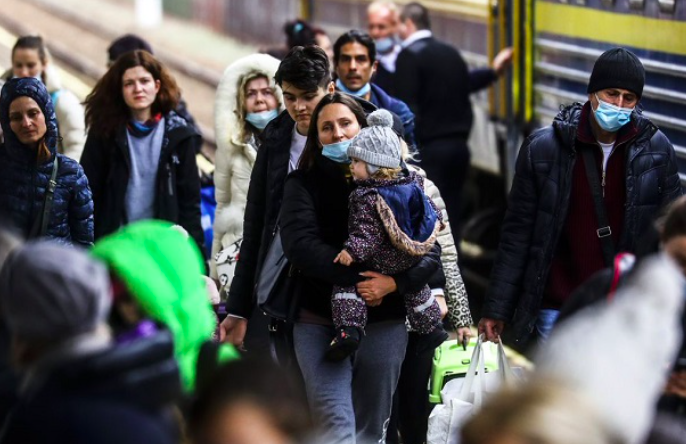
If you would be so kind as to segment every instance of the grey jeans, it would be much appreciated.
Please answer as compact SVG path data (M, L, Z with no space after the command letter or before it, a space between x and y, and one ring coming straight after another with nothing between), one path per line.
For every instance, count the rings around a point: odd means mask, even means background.
M368 324L358 350L351 358L338 362L329 362L323 357L335 333L333 326L296 323L293 331L295 352L304 378L308 401L317 425L323 428L327 443L385 443L387 426L391 411L393 398L405 353L408 338L404 320Z

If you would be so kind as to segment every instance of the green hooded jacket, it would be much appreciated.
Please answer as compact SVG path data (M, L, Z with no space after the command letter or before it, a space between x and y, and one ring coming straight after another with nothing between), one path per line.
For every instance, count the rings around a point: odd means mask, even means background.
M205 270L200 252L192 240L176 230L169 223L153 220L148 220L127 225L117 232L96 242L92 250L92 255L103 262L127 285L128 289L148 316L166 326L173 334L175 345L175 354L180 368L183 385L187 392L193 392L196 382L197 362L201 346L212 337L216 324L216 319L208 298L205 283L202 277ZM218 349L218 361L236 360L239 356L234 347L225 344Z

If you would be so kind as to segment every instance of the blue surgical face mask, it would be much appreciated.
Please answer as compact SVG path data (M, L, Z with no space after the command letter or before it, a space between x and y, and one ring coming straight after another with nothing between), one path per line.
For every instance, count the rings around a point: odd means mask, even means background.
M323 145L322 154L326 157L335 162L340 163L350 163L350 160L347 154L347 150L351 143L351 140L345 140L340 142L331 144Z
M601 128L606 131L611 132L616 132L625 125L631 121L631 114L634 110L634 108L622 108L600 100L596 94L595 96L598 102L598 107L594 111L595 118Z
M348 94L364 98L364 96L370 92L371 88L370 83L366 83L363 87L356 91L353 91L349 89L342 83L340 79L337 79L335 83L337 88L341 91Z
M390 52L394 47L396 43L395 39L392 37L385 37L375 41L376 51L383 54Z
M255 127L260 130L264 129L270 121L277 117L279 113L277 109L255 113L247 113L245 119Z

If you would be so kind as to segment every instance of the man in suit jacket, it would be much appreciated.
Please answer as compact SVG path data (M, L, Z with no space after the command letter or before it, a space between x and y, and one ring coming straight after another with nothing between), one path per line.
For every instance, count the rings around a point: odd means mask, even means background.
M396 60L398 55L402 49L400 42L397 36L398 16L398 8L392 1L384 0L378 0L373 2L368 6L367 13L368 30L369 34L374 40L377 53L378 66L372 81L390 95L394 95L394 85L393 80L396 67Z
M492 68L469 71L468 66L455 48L432 37L428 9L418 3L409 3L403 8L398 29L403 49L397 57L394 81L396 96L408 104L415 115L415 136L420 150L421 164L428 176L438 187L445 201L449 219L459 226L462 188L470 165L470 154L467 142L473 118L469 94L491 84L509 63L512 53L510 47L503 50L495 57Z

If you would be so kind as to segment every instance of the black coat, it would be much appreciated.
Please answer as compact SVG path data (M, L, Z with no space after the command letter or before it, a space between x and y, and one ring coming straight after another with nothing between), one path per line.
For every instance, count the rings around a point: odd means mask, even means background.
M549 268L567 215L572 187L572 173L577 154L575 146L582 105L577 103L563 109L550 126L537 131L527 138L520 149L497 256L491 275L491 285L483 306L483 317L511 322L516 340L525 340L533 329L548 278ZM662 208L682 194L674 149L664 134L639 112L634 112L631 120L638 133L626 145L626 199L623 231L617 251L635 252L640 239L650 232L652 222Z
M226 306L226 312L249 319L255 306L254 289L257 276L273 234L278 215L281 208L285 181L288 174L292 133L296 124L285 110L267 126L262 134L262 141L251 174L244 217L243 237L235 272L230 288ZM367 113L377 110L375 105L356 97L356 99Z
M415 115L415 136L420 146L433 139L449 137L467 138L472 126L473 114L469 97L470 93L489 85L496 79L495 73L489 69L481 69L470 72L467 65L459 53L454 47L430 37L415 41L399 53L396 63L396 71L394 75L394 86L395 96L406 103Z
M300 307L330 319L332 314L330 301L333 285L346 286L354 285L363 278L358 273L365 270L356 266L349 267L332 263L348 238L348 197L354 186L351 180L346 179L345 167L319 155L313 168L307 171L298 170L289 175L285 187L280 225L282 242L285 254L298 271L296 292L299 297ZM406 316L401 294L419 291L434 275L440 268L440 247L437 243L433 250L416 265L405 272L394 276L398 288L396 293L386 296L380 306L369 308L369 323L390 319L402 319Z
M282 200L285 179L288 173L292 132L295 124L285 110L267 126L263 133L263 140L258 151L251 175L244 218L244 230L239 257L226 304L226 308L228 313L250 318L255 304L254 297L254 288L256 276L270 242Z
M195 155L199 137L190 125L175 113L171 112L165 118L165 132L161 151L156 183L155 218L168 221L182 226L196 242L200 248L204 251L204 235L201 223L200 200L200 184ZM114 232L127 223L125 208L125 199L129 178L131 161L126 133L127 129L123 125L113 137L106 137L90 132L85 145L81 161L93 194L96 239Z
M134 343L111 348L99 353L72 360L57 366L48 373L46 379L35 386L29 385L27 391L20 395L19 401L5 424L0 444L171 444L179 442L179 429L175 422L172 409L181 392L179 371L173 354L173 340L166 331L153 337L139 340Z

